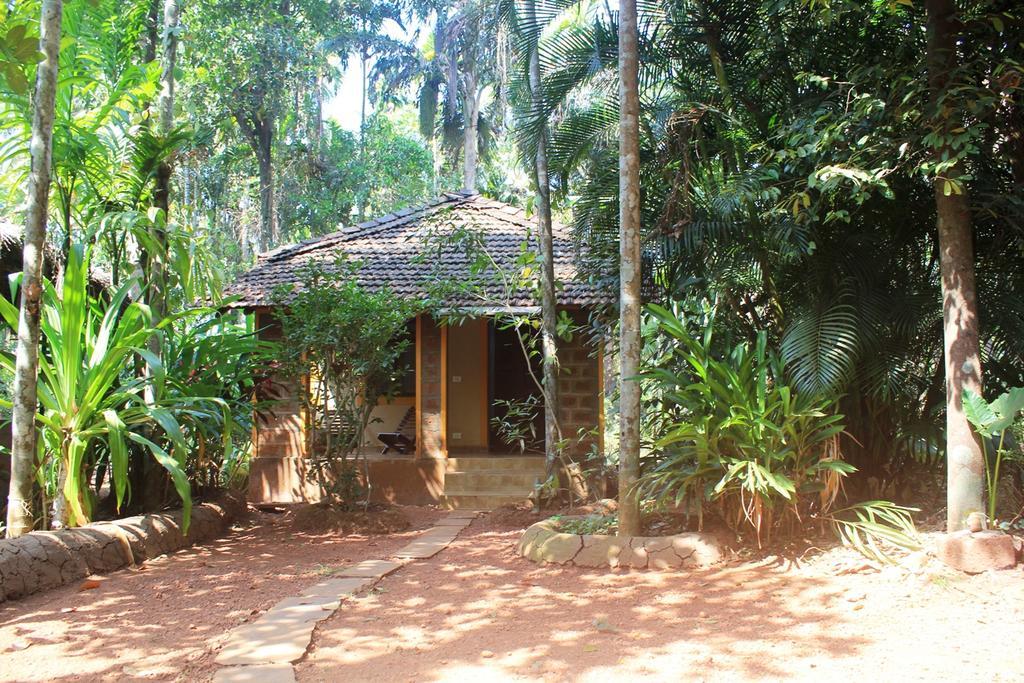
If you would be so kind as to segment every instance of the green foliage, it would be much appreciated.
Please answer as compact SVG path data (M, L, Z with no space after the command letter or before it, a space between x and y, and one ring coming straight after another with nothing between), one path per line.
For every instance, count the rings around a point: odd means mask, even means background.
M156 398L175 407L189 446L186 472L194 487L207 490L236 489L243 484L254 412L263 409L268 401L260 397L257 389L267 369L280 354L280 347L275 343L258 340L250 319L238 322L233 314L224 315L213 309L198 307L173 318L173 330L164 327L160 357L167 371L157 389Z
M608 535L614 533L618 525L617 515L590 514L583 517L573 518L564 518L560 516L555 516L550 519L557 520L559 531L564 533L584 535Z
M216 396L201 399L145 402L141 394L147 381L163 383L167 371L158 358L144 348L148 339L158 332L151 324L149 310L140 303L126 303L133 282L126 283L112 295L108 304L89 297L87 286L88 258L81 247L73 248L60 293L48 282L44 288L41 325L45 348L39 359L39 398L43 411L37 415L41 434L41 467L59 470L63 480L56 494L65 500L71 524L81 525L91 520L93 505L89 490L89 476L102 457L108 462L119 508L128 496L128 451L131 443L145 448L169 474L185 508L184 524L187 528L191 506L191 491L185 468L189 451L179 418L179 409L199 406L216 409L221 402ZM151 368L149 379L125 377L125 369L136 354ZM11 329L17 328L18 310L5 299L0 299L0 310ZM6 353L0 359L4 366L13 373L14 357ZM225 428L230 433L230 412L224 412Z
M26 96L29 88L28 68L39 61L39 37L31 19L35 18L22 7L9 8L6 4L0 10L0 30L3 34L0 40L0 74L3 78L7 90L17 96Z
M542 400L534 394L522 400L495 400L494 405L497 414L490 420L502 442L516 446L520 453L544 451L544 435L537 432L536 417L543 408Z
M865 501L831 513L826 517L832 524L833 528L843 543L857 550L870 559L883 563L892 562L885 546L893 546L908 550L920 550L923 546L913 521L912 514L917 509L900 506L887 501Z
M988 403L980 396L966 389L963 396L963 409L965 414L981 441L985 461L988 502L987 514L990 521L994 523L996 519L1001 469L1004 459L1015 459L1018 465L1024 460L1019 452L1009 447L1008 437L1012 439L1012 430L1019 417L1024 414L1024 388L1014 388Z
M994 103L1020 99L1022 51L1005 16L1017 16L1013 2L984 0L962 4L963 61L936 109L929 105L923 8L891 3L767 4L744 0L640 3L641 160L646 291L654 302L717 302L720 334L752 342L762 330L785 361L788 383L798 392L837 395L849 438L843 455L861 471L849 481L872 496L913 492L942 461L943 403L940 281L932 181L943 178L942 192L971 184L985 380L1002 389L1024 383L1022 231L1019 150L999 141L1015 135L1020 121ZM549 125L552 184L557 198L571 207L576 236L591 249L580 265L614 289L618 257L617 16L599 3L567 10L564 2L537 0L539 26L528 32L540 42L541 70L546 84L542 106L524 112L517 128L529 156L543 124ZM949 149L938 162L934 150Z
M657 332L671 337L664 354L652 362L643 376L656 384L660 399L657 434L640 483L642 493L666 504L680 505L687 500L719 504L726 522L733 528L751 527L760 542L780 526L791 525L805 516L827 513L839 492L841 479L855 469L840 458L839 436L843 433L842 416L835 413L836 399L815 398L795 393L786 383L781 361L767 351L765 334L760 335L755 345L740 343L718 358L712 348L710 331L701 342L694 339L684 320L670 310L652 304L648 310L658 321Z
M364 432L379 399L392 393L405 369L396 365L410 342L405 333L409 321L416 313L414 305L396 296L386 287L371 292L360 285L355 277L359 264L340 258L333 264L311 262L302 270L298 287L283 286L274 293L285 344L284 370L297 381L309 381L309 391L303 392L312 420L308 448L312 478L331 503L346 506L356 504L364 486L369 487L368 474L364 467L364 482L359 481L356 464Z

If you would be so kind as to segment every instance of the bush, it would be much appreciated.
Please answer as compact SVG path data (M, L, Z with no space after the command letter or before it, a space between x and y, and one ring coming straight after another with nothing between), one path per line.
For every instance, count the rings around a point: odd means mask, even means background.
M767 349L766 335L761 333L754 344L738 343L718 358L712 349L710 332L698 342L675 313L653 304L649 310L658 324L647 331L669 342L655 345L664 351L649 361L644 377L652 382L658 410L652 447L644 462L640 485L642 494L664 505L687 506L702 518L706 504L714 504L729 527L740 532L744 527L755 532L759 545L770 538L775 531L828 512L840 492L842 478L855 469L842 460L839 439L843 431L842 416L835 412L837 398L798 395L786 383L782 361Z
M320 488L326 501L347 508L369 492L368 470L365 460L361 479L357 464L363 435L379 398L392 394L399 384L399 361L410 342L405 333L408 322L416 313L413 305L397 296L385 287L372 292L364 288L357 281L358 264L341 257L333 264L310 263L301 271L299 287L285 286L274 292L288 354L284 362L285 372L298 379L309 378L309 389L303 393L307 409L312 418L308 447L310 478Z

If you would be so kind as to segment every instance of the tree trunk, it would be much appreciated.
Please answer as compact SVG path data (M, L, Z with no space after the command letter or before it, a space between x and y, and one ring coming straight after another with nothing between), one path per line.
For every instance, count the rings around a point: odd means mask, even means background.
M33 525L32 504L32 488L35 472L38 356L40 332L40 301L42 290L42 272L50 182L52 143L62 12L62 0L42 0L41 9L40 50L44 56L37 69L31 144L31 163L27 189L27 208L23 247L23 272L13 394L11 475L8 499L7 537L17 537L32 530Z
M641 280L639 122L638 49L637 11L635 0L624 0L620 3L618 37L619 41L620 146L619 168L620 176L619 200L620 204L620 392L619 535L640 535L639 504L635 488L639 475L640 388L639 382L641 341L640 330L641 308L640 288Z
M546 473L549 480L555 472L559 455L562 436L558 418L559 403L557 382L559 367L557 352L557 318L555 284L553 264L553 239L547 152L547 126L542 126L540 133L534 167L537 198L536 204L541 264L541 288L543 370L545 409L545 439ZM540 34L539 29L532 43L529 64L529 82L534 110L539 110L541 98L541 75L538 50ZM526 9L531 29L536 25L534 0L528 0Z
M163 35L162 43L163 47L161 81L162 89L159 100L159 121L161 133L166 134L173 129L175 85L174 70L176 66L176 58L178 42L177 31L178 31L180 10L178 0L165 0L164 4Z
M322 147L323 131L323 88L320 75L316 75L313 80L312 99L313 97L313 121L310 130L310 140L318 163L323 161Z
M936 175L934 182L943 299L947 413L947 530L951 532L964 528L967 515L984 510L984 457L978 440L965 416L962 405L963 392L968 389L981 396L982 391L982 373L979 348L979 331L975 282L972 227L968 189L961 177L963 169L957 164ZM943 101L950 78L957 66L957 27L956 8L952 0L926 0L928 38L927 45L928 75L933 107L941 130L948 140L952 130L963 125L948 102ZM936 149L936 160L940 162L944 153L955 159L955 151L945 146Z
M165 0L164 5L161 68L161 92L158 99L158 111L159 133L164 136L169 135L173 128L175 84L174 71L176 65L177 33L179 18L179 6L177 0ZM167 247L165 226L155 225L153 237L160 248L158 254L147 254L149 279L147 297L156 323L165 318L167 307L166 274ZM163 211L165 222L169 220L170 188L173 169L168 161L162 161L157 169L154 201L156 206ZM159 340L154 336L150 342L150 351L159 352Z
M277 223L273 167L272 162L273 130L270 124L264 122L259 128L259 145L258 154L260 189L261 211L260 251L264 252L270 249L276 243L278 230Z
M368 85L367 64L368 55L364 45L360 50L361 78L361 86L359 140L359 161L363 169L363 173L366 174L366 154L365 149L367 105L367 89ZM356 194L356 221L361 222L366 220L366 209L368 197L370 190L365 181L367 176L364 174L364 185L361 191Z
M471 69L464 74L463 108L465 117L464 134L464 189L469 192L475 192L478 161L478 140L479 100L477 90L477 79L475 71Z
M272 162L274 131L274 117L257 110L250 116L246 111L236 110L233 114L243 134L257 158L259 170L261 208L260 213L260 233L258 237L258 248L261 253L266 251L277 241L278 233L273 167Z

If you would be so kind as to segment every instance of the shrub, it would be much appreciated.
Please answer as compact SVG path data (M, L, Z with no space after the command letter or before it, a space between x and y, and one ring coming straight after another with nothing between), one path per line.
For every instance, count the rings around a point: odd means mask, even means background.
M296 378L308 378L309 388L303 395L315 428L309 430L310 476L320 488L327 502L346 507L368 492L368 469L365 464L361 480L356 466L363 435L380 397L390 395L398 386L398 362L410 342L405 336L406 326L415 313L412 304L398 297L385 287L373 292L363 288L356 278L358 265L341 257L333 264L311 263L301 270L299 287L284 286L275 292L287 353L284 370Z
M649 361L644 377L653 384L658 431L643 465L640 492L666 505L688 505L702 517L706 504L714 504L729 527L739 532L744 528L754 531L759 545L779 529L792 530L813 516L841 527L859 541L864 533L873 534L883 522L910 520L906 509L886 504L868 505L865 517L863 505L849 510L855 519L850 521L828 514L841 491L841 480L855 469L841 457L842 416L836 413L837 397L799 395L787 385L781 359L767 349L766 334L760 333L754 344L739 343L719 356L712 351L710 323L700 342L691 335L681 317L663 307L651 305L649 311L658 324L647 331L669 342L653 345L663 351ZM905 524L887 539L898 543L907 529Z
M232 417L218 397L167 398L157 391L155 400L144 400L144 389L165 384L168 375L158 356L145 350L149 339L158 334L146 305L127 302L136 280L128 280L106 301L90 296L87 278L90 259L82 246L73 247L60 291L47 281L44 286L41 317L41 351L39 357L38 395L41 411L37 413L40 441L39 477L56 502L56 521L63 526L84 524L91 521L96 498L89 485L93 474L100 468L108 469L119 508L130 494L128 471L129 451L133 446L145 449L167 471L184 505L184 525L188 527L191 505L191 486L185 471L189 448L180 419L191 411L219 411L223 416L226 430L230 434ZM5 299L0 298L0 312L12 330L17 328L18 310ZM140 356L151 370L144 378L131 373L134 357ZM15 359L11 353L0 354L2 365L13 373Z

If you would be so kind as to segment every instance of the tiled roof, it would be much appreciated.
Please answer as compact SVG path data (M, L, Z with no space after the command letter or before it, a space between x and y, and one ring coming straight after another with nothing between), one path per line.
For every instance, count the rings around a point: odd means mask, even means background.
M301 266L314 261L332 265L341 253L359 264L358 279L366 289L377 290L386 286L397 295L417 301L426 299L432 283L440 277L463 283L471 277L469 260L464 248L449 243L438 250L438 240L430 236L463 226L481 236L487 253L507 271L514 267L522 245L529 235L530 250L537 250L535 223L527 219L520 209L475 194L447 193L425 205L409 208L320 237L276 249L261 255L255 267L244 273L227 288L226 295L239 297L233 307L260 307L274 305L273 293L280 285L298 285ZM557 294L559 304L588 306L609 302L609 296L596 285L580 279L577 269L580 257L567 230L558 224L553 227L555 274L559 287ZM538 303L530 292L522 290L506 301L500 287L487 285L488 295L481 298L458 295L444 304L458 308L493 306L498 303L520 306L534 306Z

